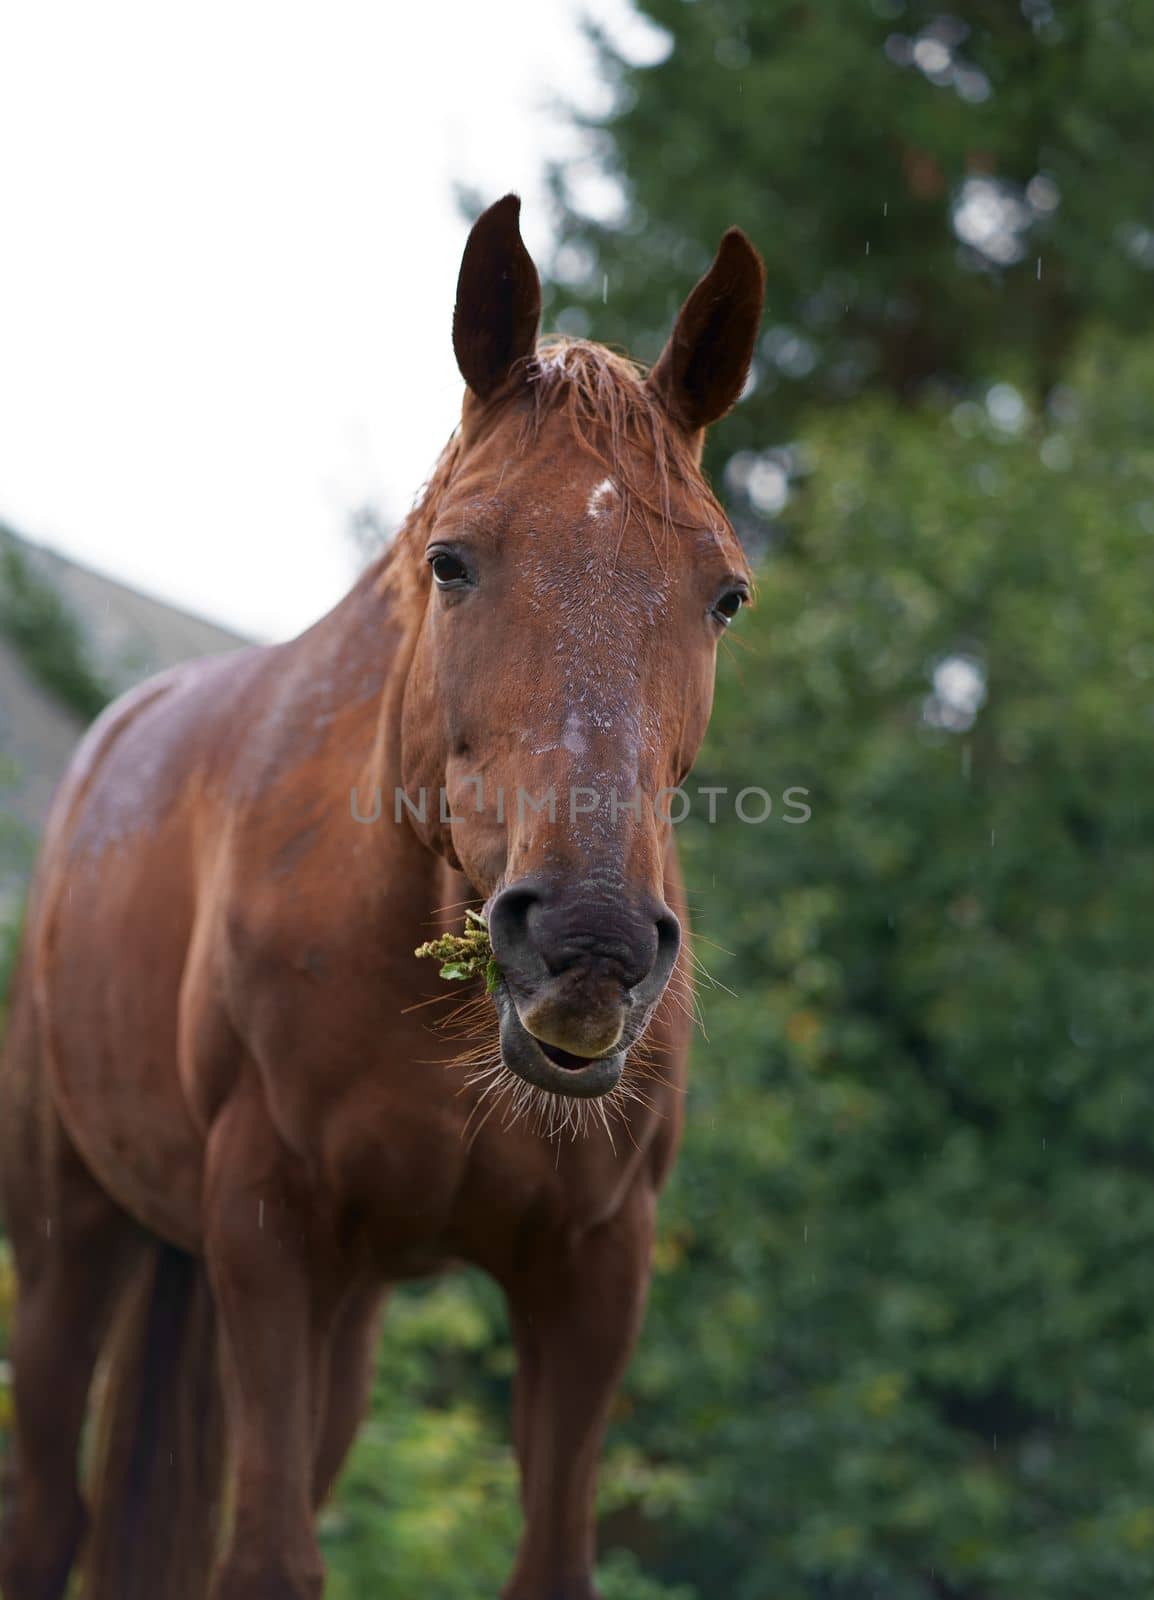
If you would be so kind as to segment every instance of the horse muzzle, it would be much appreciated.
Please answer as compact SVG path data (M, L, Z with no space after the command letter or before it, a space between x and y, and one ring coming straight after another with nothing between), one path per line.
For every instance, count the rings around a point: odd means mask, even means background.
M569 1052L544 1042L530 1033L521 1020L516 1004L505 988L497 994L502 1059L508 1069L527 1082L551 1093L577 1098L597 1098L610 1092L620 1080L625 1064L627 1050L618 1048L598 1057L588 1057Z
M619 1082L629 1048L638 1041L667 985L680 949L680 926L666 905L646 898L638 905L627 896L565 897L537 880L525 879L503 890L490 905L488 920L494 955L505 979L497 993L503 1059L510 1070L536 1086L561 1095L590 1099L607 1093Z

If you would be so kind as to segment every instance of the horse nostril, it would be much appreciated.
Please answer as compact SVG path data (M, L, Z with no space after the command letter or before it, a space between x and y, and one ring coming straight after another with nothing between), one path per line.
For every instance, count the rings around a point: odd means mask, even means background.
M539 890L526 882L505 888L490 905L488 919L489 933L495 959L503 970L520 978L539 977L544 973L544 964L534 945L530 928L530 915L541 903L543 896Z
M666 961L670 970L675 962L680 949L681 939L681 930L678 918L666 907L656 918L658 944L657 961L659 966Z
M568 985L615 980L630 1004L649 1002L652 991L661 992L673 968L680 948L681 932L676 916L659 900L629 908L580 905L556 896L531 878L506 887L492 901L487 919L495 960L517 992L533 991L563 979Z
M655 958L641 983L637 985L633 1000L645 999L647 1003L656 995L660 995L669 979L677 960L681 942L681 929L678 919L668 907L663 906L655 917L656 937Z

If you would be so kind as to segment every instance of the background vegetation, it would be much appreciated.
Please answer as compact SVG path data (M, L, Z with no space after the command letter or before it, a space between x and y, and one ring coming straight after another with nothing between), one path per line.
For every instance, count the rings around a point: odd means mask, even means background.
M604 1591L609 1600L1078 1600L1149 1595L1154 1585L1154 994L1151 987L1154 754L1154 194L1146 158L1154 128L1154 11L1104 0L956 4L948 14L917 0L850 0L836 8L763 0L643 0L670 47L660 65L632 68L601 42L616 109L587 131L592 164L619 185L620 207L588 215L589 171L555 174L562 233L550 290L552 322L654 355L678 303L730 221L745 225L768 259L769 310L752 389L711 443L710 466L760 564L760 601L735 632L699 777L720 786L811 789L807 825L688 822L681 832L708 963L728 989L707 992L682 1161L666 1200L652 1311L613 1426L603 1497ZM485 1283L462 1278L399 1295L382 1345L377 1404L324 1528L334 1593L460 1600L498 1590L515 1537L517 1492L506 1436L511 1360L498 1299Z
M10 531L0 524L0 635L13 646L31 676L68 709L84 719L93 720L113 696L91 656L84 633L61 595L46 578L37 572L12 537Z

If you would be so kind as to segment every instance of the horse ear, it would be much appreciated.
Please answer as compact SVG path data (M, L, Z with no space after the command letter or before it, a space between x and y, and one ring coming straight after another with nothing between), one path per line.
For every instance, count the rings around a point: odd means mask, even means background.
M647 380L675 421L691 434L713 423L731 408L741 393L749 371L761 315L765 281L764 266L757 251L742 230L735 227L725 233L711 267L690 294L679 313L671 336Z
M453 324L453 343L458 366L470 390L481 400L487 400L507 380L516 364L530 358L535 350L541 303L540 283L536 269L519 233L520 197L510 193L487 209L475 222L467 240L459 274Z

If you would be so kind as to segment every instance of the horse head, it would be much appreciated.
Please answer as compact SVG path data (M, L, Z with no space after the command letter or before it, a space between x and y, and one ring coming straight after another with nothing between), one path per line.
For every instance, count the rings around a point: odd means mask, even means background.
M713 264L683 305L663 353L647 376L633 364L586 340L538 341L541 286L518 229L519 200L509 195L480 216L469 237L460 271L453 327L455 354L466 384L461 423L406 533L419 620L404 696L401 764L406 790L443 791L448 804L414 825L483 897L500 980L495 994L504 1064L517 1075L554 1093L588 1098L611 1091L665 991L678 956L682 930L665 897L673 792L690 771L709 718L718 641L750 593L750 575L739 542L699 468L705 428L733 406L746 382L760 315L764 276L759 257L740 230L725 234Z

